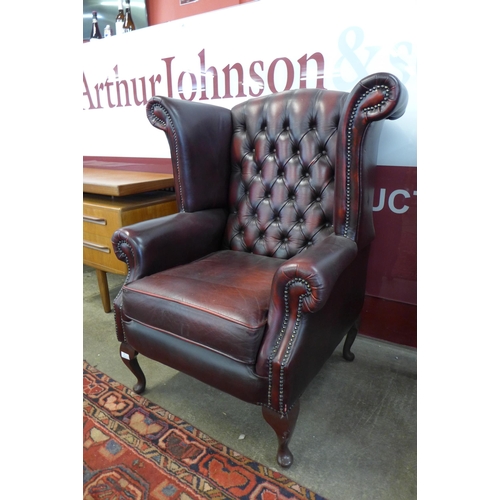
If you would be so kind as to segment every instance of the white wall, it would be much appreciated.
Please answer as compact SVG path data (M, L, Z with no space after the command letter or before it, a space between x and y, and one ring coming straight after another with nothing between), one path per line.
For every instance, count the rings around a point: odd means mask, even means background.
M261 0L151 27L120 36L83 44L83 124L85 132L83 154L87 156L169 157L168 144L163 133L153 128L145 116L144 102L154 94L197 100L229 108L259 92L271 93L273 89L298 88L300 84L300 61L315 54L324 60L323 84L328 89L349 91L358 80L369 74L380 71L393 73L407 85L410 97L406 114L399 120L385 123L378 164L416 167L416 34L413 29L414 4L410 1L389 0L382 4L364 0L337 5L328 0L311 0L296 2L288 0ZM212 66L217 71L219 99L215 99L210 74L202 74L202 57L205 62L205 70ZM312 61L307 64L307 87L316 87L317 63ZM238 79L236 69L228 69L240 63L243 79ZM225 71L230 75L229 90L225 84ZM206 83L206 94L201 93L203 77ZM245 96L238 97L238 81ZM134 83L137 90L138 104L134 99ZM125 86L128 86L129 104L125 97Z

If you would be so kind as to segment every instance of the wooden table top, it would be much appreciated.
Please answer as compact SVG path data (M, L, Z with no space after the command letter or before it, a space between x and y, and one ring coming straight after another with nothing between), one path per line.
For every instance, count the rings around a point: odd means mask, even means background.
M172 187L174 186L173 174L163 174L151 172L141 172L95 168L83 167L83 192L87 193L114 196L123 196Z

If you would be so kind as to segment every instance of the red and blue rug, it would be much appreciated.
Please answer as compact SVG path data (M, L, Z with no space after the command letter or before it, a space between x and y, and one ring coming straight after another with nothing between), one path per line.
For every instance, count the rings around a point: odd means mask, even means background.
M122 500L259 499L263 500L286 499L324 500L325 499L281 474L242 455L209 437L191 425L84 362L83 381L84 404L83 419L83 448L84 500Z

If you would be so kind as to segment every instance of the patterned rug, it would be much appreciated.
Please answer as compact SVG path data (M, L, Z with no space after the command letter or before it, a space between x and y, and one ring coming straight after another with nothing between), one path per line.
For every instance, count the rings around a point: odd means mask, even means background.
M84 361L83 382L84 403L83 414L83 448L84 500L124 500L257 499L265 500L284 499L299 499L324 500L322 497L292 481L283 475L247 458L209 437L189 424L107 376Z

